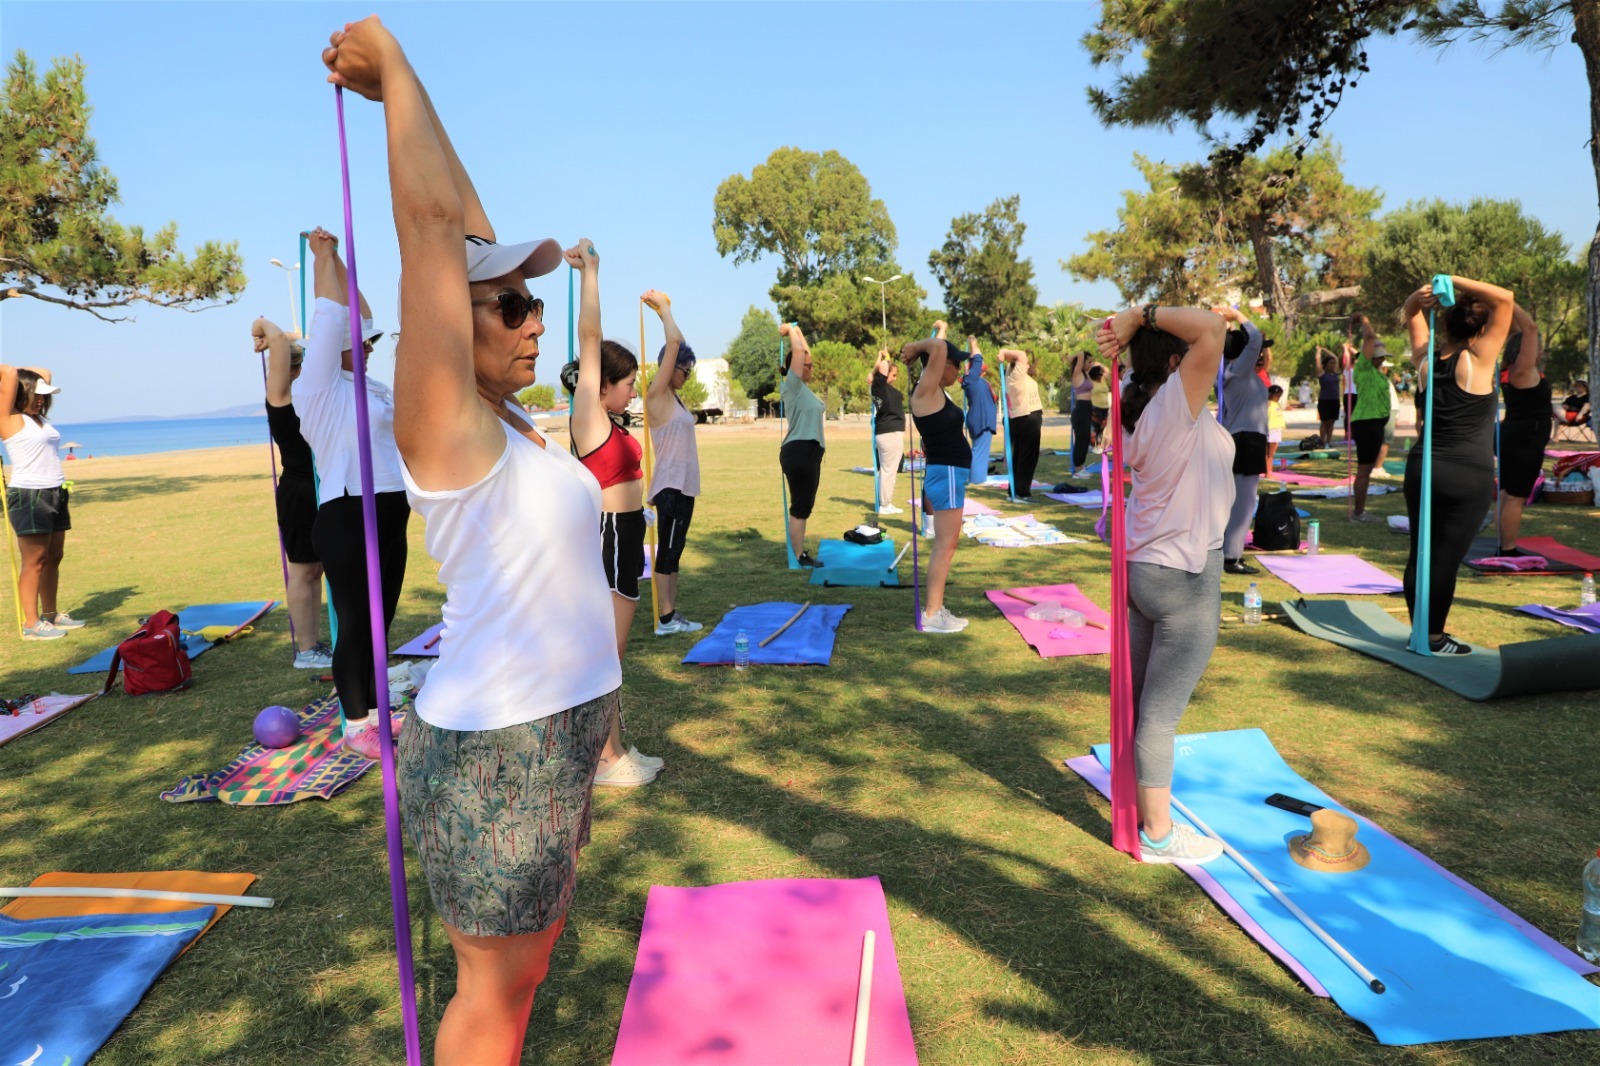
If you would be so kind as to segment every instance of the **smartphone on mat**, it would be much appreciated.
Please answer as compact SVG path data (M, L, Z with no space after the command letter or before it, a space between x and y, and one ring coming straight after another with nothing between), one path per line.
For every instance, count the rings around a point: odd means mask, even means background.
M1304 815L1308 817L1317 810L1325 809L1320 805L1315 804L1279 793L1275 793L1264 800L1267 804L1290 812Z

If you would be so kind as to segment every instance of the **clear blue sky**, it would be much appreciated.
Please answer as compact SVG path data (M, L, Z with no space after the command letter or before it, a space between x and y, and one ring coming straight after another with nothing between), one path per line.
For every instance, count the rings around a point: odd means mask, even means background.
M775 264L733 265L717 256L711 229L713 192L727 175L748 172L778 146L839 150L863 171L898 227L899 260L938 301L926 262L955 216L1018 192L1042 301L1113 302L1114 289L1073 283L1056 262L1082 249L1085 233L1114 225L1121 189L1136 183L1132 152L1180 163L1204 154L1191 131L1104 130L1088 110L1084 87L1108 76L1091 70L1078 41L1099 7L1091 3L814 3L389 4L377 8L411 54L478 185L502 239L591 237L601 253L608 334L637 341L636 295L652 285L671 293L689 340L706 356L724 351L748 305L766 305ZM202 412L260 399L259 363L248 347L248 320L261 313L288 324L288 285L270 258L293 264L301 228L341 225L334 103L317 56L330 31L373 5L206 3L51 3L5 0L0 46L39 60L75 52L87 62L93 136L122 189L117 218L152 229L175 219L185 248L207 239L238 239L251 284L237 304L196 314L135 305L136 323L109 324L25 298L0 303L5 361L51 365L65 390L54 413L59 421ZM1433 52L1384 41L1373 48L1373 71L1330 123L1353 182L1382 187L1387 208L1418 198L1512 197L1580 247L1594 230L1596 193L1587 155L1587 88L1575 46L1544 53ZM389 212L378 107L350 99L359 273L381 323L393 326L398 262ZM1482 148L1474 165L1441 163L1436 147L1449 120L1423 117L1453 96ZM536 288L552 305L542 379L550 382L565 352L565 278L558 272ZM391 345L381 345L373 373L389 377Z

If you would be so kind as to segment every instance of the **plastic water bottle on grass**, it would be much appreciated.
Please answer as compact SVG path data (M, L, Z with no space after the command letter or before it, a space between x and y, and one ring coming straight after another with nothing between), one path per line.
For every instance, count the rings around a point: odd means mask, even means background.
M1258 625L1262 619L1262 598L1256 583L1251 582L1244 595L1244 620L1247 625Z
M1583 912L1575 950L1589 962L1600 963L1600 850L1595 858L1591 858L1584 867L1582 880L1584 893Z
M749 651L750 645L748 633L742 629L737 632L734 642L734 663L736 670L745 671L749 665Z
M1585 573L1581 585L1579 606L1588 606L1596 603L1596 589L1594 575L1590 573Z

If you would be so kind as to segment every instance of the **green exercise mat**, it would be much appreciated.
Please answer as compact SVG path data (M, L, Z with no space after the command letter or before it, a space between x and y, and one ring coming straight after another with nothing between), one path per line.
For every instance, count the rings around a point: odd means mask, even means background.
M1600 635L1578 635L1503 645L1497 649L1474 646L1471 655L1425 656L1409 652L1410 626L1372 603L1338 600L1301 600L1282 602L1283 610L1301 631L1402 668L1473 701L1554 692L1600 689Z

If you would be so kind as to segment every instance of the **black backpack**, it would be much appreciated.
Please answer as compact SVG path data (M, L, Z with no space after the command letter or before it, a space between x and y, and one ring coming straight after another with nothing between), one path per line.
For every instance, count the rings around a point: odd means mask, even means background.
M1298 550L1301 537L1300 522L1295 506L1292 492L1283 491L1260 498L1255 516L1253 540L1255 548L1262 551Z
M1302 439L1298 444L1298 450L1305 452L1320 450L1326 447L1325 443L1318 434L1313 434Z

